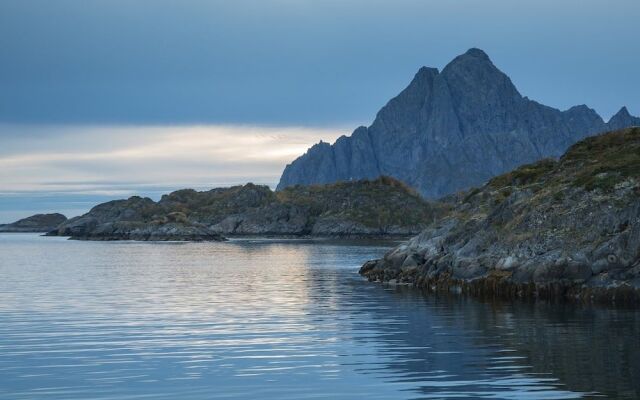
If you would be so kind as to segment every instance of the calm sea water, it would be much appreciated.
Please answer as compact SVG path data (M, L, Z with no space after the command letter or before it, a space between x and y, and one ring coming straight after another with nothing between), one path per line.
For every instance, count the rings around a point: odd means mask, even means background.
M555 399L592 397L633 398L640 396L640 315L639 311L523 303L488 303L457 297L433 297L414 290L367 283L356 274L362 261L382 255L389 244L283 240L240 240L223 243L182 243L80 242L27 234L0 234L0 399L437 399L444 398Z

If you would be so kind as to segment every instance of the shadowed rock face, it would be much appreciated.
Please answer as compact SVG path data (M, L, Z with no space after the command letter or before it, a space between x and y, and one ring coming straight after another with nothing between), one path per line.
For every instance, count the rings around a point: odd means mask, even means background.
M6 225L0 225L0 232L48 232L54 229L58 226L66 221L67 219L64 215L56 213L50 214L37 214Z
M441 72L433 68L421 68L407 88L380 110L371 127L358 127L350 137L343 136L332 145L322 142L312 147L308 151L285 168L278 186L279 190L295 184L320 184L366 178L370 179L382 175L392 176L406 183L428 198L436 198L483 183L492 177L513 169L517 166L544 158L560 156L572 143L596 133L640 124L640 119L631 117L624 107L607 125L595 111L583 105L574 107L564 112L543 105L522 96L507 76L495 67L487 55L479 49L471 49L448 64Z
M367 262L360 272L371 280L407 282L423 287L449 289L454 286L477 294L552 297L578 297L618 301L640 301L640 128L631 128L585 139L574 145L557 161L548 159L522 167L493 179L484 186L450 198L452 209L419 235L386 254L383 259Z
M361 181L322 186L297 186L275 193L267 187L250 184L201 192L189 189L177 191L165 196L157 203L147 198L135 197L100 204L85 215L71 219L49 234L88 240L221 240L223 235L268 235L367 236L410 235L419 233L445 206L431 204L400 182L390 178L383 177L372 181Z

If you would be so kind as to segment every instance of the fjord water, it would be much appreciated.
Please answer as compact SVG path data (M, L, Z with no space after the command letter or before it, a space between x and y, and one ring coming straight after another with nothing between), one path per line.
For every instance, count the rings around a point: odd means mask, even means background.
M27 234L0 234L0 399L217 399L419 399L442 398L555 399L592 397L633 398L640 396L640 315L638 311L572 305L483 302L457 296L428 296L417 290L367 283L356 273L363 260L381 256L391 244L317 240L284 240L250 239L218 243L79 242Z

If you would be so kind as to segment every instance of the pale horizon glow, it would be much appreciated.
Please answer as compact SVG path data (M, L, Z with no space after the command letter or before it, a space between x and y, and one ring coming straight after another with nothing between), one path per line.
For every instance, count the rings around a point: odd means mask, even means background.
M15 198L53 196L65 197L73 204L72 197L80 195L119 198L135 195L157 195L181 188L192 188L201 190L250 182L267 185L274 188L284 167L320 140L333 141L347 132L347 127L319 127L236 125L132 126L32 125L6 125L0 125L0 136L4 145L0 149L0 201ZM32 214L32 209L0 214L0 223ZM74 210L73 215L89 208L85 206Z

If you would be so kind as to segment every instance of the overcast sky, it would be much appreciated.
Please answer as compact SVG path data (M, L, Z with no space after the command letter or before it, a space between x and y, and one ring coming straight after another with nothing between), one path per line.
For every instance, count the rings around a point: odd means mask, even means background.
M202 187L251 181L275 184L284 165L317 140L331 141L359 125L369 125L378 109L408 83L420 65L442 68L450 59L472 47L484 48L498 67L509 75L523 95L561 109L585 103L607 118L625 104L633 114L640 114L640 42L636 25L640 18L640 2L636 0L449 0L313 0L201 0L0 0L0 222L40 210L67 209L70 214L80 212L97 200L134 193L153 194L187 185Z

